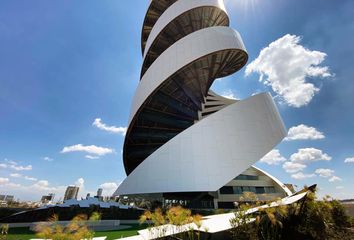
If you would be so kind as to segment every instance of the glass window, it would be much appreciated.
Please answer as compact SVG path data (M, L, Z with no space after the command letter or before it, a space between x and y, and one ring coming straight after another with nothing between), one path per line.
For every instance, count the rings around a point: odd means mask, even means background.
M267 193L275 193L275 188L273 187L265 187L266 194Z
M231 186L225 186L221 188L220 189L220 194L233 194L233 187Z
M240 174L242 175L240 175L233 179L236 180L258 180L258 176L248 175Z
M255 189L257 194L264 194L265 192L265 188L263 187L256 187Z
M233 187L234 194L242 194L242 192L243 192L241 187L240 186L237 186Z
M234 203L232 202L218 202L218 208L223 209L223 208L226 209L231 209L235 208Z
M256 191L255 187L249 186L243 186L242 189L243 192L256 192Z

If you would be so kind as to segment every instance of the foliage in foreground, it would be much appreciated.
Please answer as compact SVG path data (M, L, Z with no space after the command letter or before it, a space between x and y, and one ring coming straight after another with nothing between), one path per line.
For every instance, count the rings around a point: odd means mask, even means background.
M96 212L89 217L86 215L81 214L73 218L68 224L64 226L58 223L58 216L56 215L49 219L48 222L38 224L35 229L37 233L36 236L40 238L46 239L59 240L69 240L88 239L92 239L95 233L89 229L86 224L86 221L98 221L100 218L100 214Z
M257 215L248 215L244 213L250 207L246 205L240 206L240 211L235 213L235 217L230 222L232 229L230 232L232 239L251 240L249 239L262 240L303 239L321 240L330 239L354 239L349 229L352 225L350 217L346 214L344 206L338 201L327 197L322 200L317 200L314 192L308 194L306 199L288 206L282 206L264 209L257 213Z
M191 211L180 206L170 208L164 212L158 207L154 212L146 211L141 216L139 220L141 224L144 223L148 223L149 225L150 237L163 238L168 230L172 231L177 236L182 239L200 239L201 237L200 230L202 226L201 219L202 221L202 216L198 214L194 215L191 214ZM194 224L199 231L195 231L191 224ZM153 231L152 227L155 227Z
M0 240L8 238L5 236L7 236L9 228L9 224L2 224L0 227L0 235L1 233L0 238Z

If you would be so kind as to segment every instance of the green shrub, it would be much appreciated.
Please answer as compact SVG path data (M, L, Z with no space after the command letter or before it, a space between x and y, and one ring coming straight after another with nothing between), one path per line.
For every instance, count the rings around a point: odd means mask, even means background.
M47 220L50 222L43 223L36 225L36 236L40 238L56 240L67 240L88 239L92 239L95 233L86 227L85 221L96 221L100 219L100 213L93 213L90 217L82 214L75 217L65 226L60 225L58 222L58 217L59 216L55 215L51 218Z
M250 214L246 214L246 212L249 208L249 206L247 205L242 205L239 207L239 211L235 212L233 217L230 221L231 228L230 232L232 239L247 240L257 239L257 233L256 226L254 223L250 223L252 217Z
M331 208L332 219L334 224L336 228L341 228L350 227L351 225L350 218L347 214L345 210L345 208L339 201L335 200L331 202L332 210Z

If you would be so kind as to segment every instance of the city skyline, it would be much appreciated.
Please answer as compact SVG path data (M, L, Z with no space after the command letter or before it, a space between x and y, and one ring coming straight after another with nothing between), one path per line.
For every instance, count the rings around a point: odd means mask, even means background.
M51 192L63 197L66 186L75 184L80 187L80 197L89 192L93 195L98 187L103 188L103 195L113 193L125 176L121 153L129 115L130 103L139 80L141 61L140 42L141 26L148 2L136 4L133 12L123 11L131 4L106 1L84 4L55 1L51 4L41 1L31 5L17 1L2 1L0 7L0 69L0 194L8 194L26 200L35 200ZM301 187L306 184L318 183L321 195L329 194L338 198L354 198L350 188L353 178L351 174L354 168L353 130L351 121L354 116L352 108L354 86L351 80L354 71L349 65L353 60L353 37L348 32L353 30L353 2L344 1L334 9L330 1L314 1L307 3L294 1L282 2L278 0L267 3L260 1L230 1L225 2L231 21L231 27L236 28L242 36L249 54L249 62L240 72L224 79L217 80L212 87L215 92L230 98L244 99L254 93L270 91L274 97L289 132L289 136L266 157L256 164L285 183L292 183ZM32 194L34 189L38 195L35 199Z

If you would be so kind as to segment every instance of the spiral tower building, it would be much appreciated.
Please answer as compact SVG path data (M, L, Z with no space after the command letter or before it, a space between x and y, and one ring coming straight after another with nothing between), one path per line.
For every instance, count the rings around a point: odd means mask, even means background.
M132 103L129 125L123 148L123 160L127 177L114 194L117 195L150 194L155 193L190 193L215 191L240 174L261 158L286 136L286 131L280 116L270 94L262 93L241 101L231 100L220 96L209 90L215 79L225 77L238 71L247 63L248 55L239 33L229 26L229 18L222 0L151 0L143 23L141 44L143 59L141 78Z

